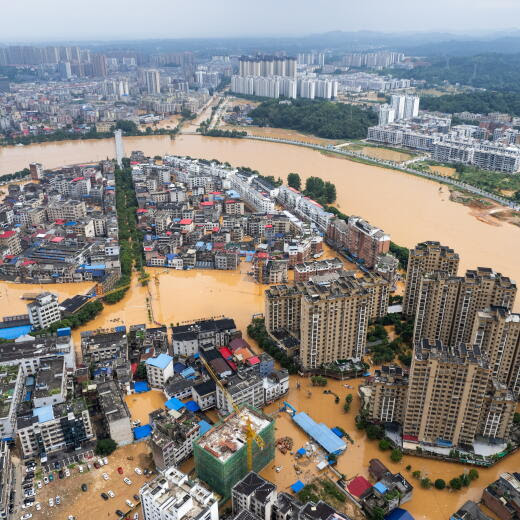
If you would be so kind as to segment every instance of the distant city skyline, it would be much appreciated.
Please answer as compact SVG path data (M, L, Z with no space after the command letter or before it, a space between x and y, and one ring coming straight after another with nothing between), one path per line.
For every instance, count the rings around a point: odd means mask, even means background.
M512 21L520 19L520 3L514 0L439 0L434 3L424 1L400 0L397 4L379 0L369 0L355 4L341 0L323 0L317 9L317 4L308 0L286 0L282 2L266 0L260 3L249 3L236 0L181 2L177 0L150 0L145 3L135 0L112 0L108 1L94 0L88 3L72 4L63 0L50 0L46 2L27 0L23 2L11 2L2 4L2 43L20 42L102 40L135 40L159 38L193 38L275 36L297 36L334 31L358 31L363 30L387 32L426 31L461 33L510 30Z

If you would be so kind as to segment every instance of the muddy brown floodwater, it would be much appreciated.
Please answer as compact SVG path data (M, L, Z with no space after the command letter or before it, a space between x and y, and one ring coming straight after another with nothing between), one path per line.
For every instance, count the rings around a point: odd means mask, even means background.
M458 492L440 491L433 488L426 490L421 487L419 481L410 474L417 469L422 475L432 480L443 478L446 482L471 468L460 464L447 463L409 456L404 456L401 462L396 464L391 461L389 451L383 452L379 450L377 441L369 441L364 432L356 429L354 419L360 404L357 389L362 380L336 381L330 379L326 389L331 390L340 397L340 402L336 405L332 394L323 394L323 388L312 387L308 379L292 376L289 394L283 398L299 411L306 411L315 421L323 423L330 427L340 426L352 437L354 444L347 441L347 450L338 458L337 469L349 479L357 475L369 477L367 469L369 460L377 457L393 472L401 472L414 486L413 499L403 506L418 520L446 520L467 500L480 500L482 489L505 471L517 471L520 466L520 456L517 454L488 469L478 469L479 479L473 482L470 487ZM288 453L284 455L277 448L274 464L263 471L263 476L277 483L279 490L288 491L290 485L299 479L306 483L319 473L316 468L316 461L305 458L297 459ZM294 452L308 442L309 438L292 420L287 412L279 412L277 417L276 438L288 435L294 439ZM343 404L348 393L354 396L350 413L343 412ZM282 402L278 401L269 406L265 411L270 414L280 409ZM294 468L296 463L303 472L298 475ZM334 478L333 473L326 469L324 474ZM345 384L352 385L353 389L345 388ZM405 469L408 464L412 467L410 471ZM281 467L280 472L276 472L275 467ZM302 386L297 390L297 381ZM308 397L310 391L312 396Z
M461 255L461 269L489 266L516 280L520 280L520 228L496 219L496 226L478 220L467 207L449 200L449 190L435 182L396 171L350 161L342 158L321 154L313 150L284 144L225 138L215 138L193 135L180 135L173 141L167 136L137 137L124 138L126 152L139 148L149 155L169 153L227 161L236 166L247 165L265 174L285 178L289 172L299 172L303 179L315 175L334 182L337 188L337 205L344 213L360 215L390 233L395 243L410 247L423 240L437 240L454 248ZM22 147L0 147L0 174L22 169L31 161L40 161L48 168L84 161L100 160L114 155L114 142L109 139L39 144ZM520 310L520 298L515 308Z
M447 188L434 182L402 173L326 155L308 149L275 143L185 135L173 141L168 137L125 138L126 152L139 148L149 155L168 153L228 161L235 166L247 165L265 174L283 177L295 170L304 178L317 175L336 184L338 196L337 205L344 213L360 215L389 232L395 242L410 247L423 240L438 240L454 248L461 255L461 269L489 266L515 279L520 279L520 229L507 223L492 226L475 218L467 207L450 201ZM160 269L149 269L153 276L147 289L135 282L122 302L106 307L102 314L83 329L93 329L149 322L148 308L152 308L154 320L168 324L212 316L227 315L234 318L238 327L244 331L253 314L263 312L263 286L254 283L247 275L250 265L242 262L240 272L194 270L165 272ZM341 402L336 405L333 396L322 394L323 389L311 388L312 397L307 397L308 380L301 381L301 390L296 389L296 380L293 376L287 401L329 426L342 426L355 441L339 459L338 470L350 477L366 473L368 462L373 457L380 457L392 471L400 470L410 478L415 487L413 500L405 506L419 520L444 520L466 500L480 498L482 488L503 472L520 468L520 458L518 454L489 469L479 470L480 478L469 487L459 492L425 490L404 468L409 464L432 479L442 478L447 481L465 471L465 466L406 456L400 464L391 463L388 453L380 452L376 443L368 441L354 426L354 417L359 405L356 389L349 390L339 382L330 382L328 386L340 396ZM49 168L69 164L103 159L114 155L113 140L94 140L0 148L0 174L21 169L34 160ZM25 312L26 301L19 299L23 293L46 289L58 293L60 300L73 294L86 292L92 284L37 286L0 282L0 311L5 315ZM284 489L296 480L293 457L277 452L275 465L284 467L278 474L273 468L266 468L265 475ZM296 449L308 441L304 433L297 428L286 413L279 413L277 437L288 435L294 438ZM350 414L343 413L342 402L349 391L355 395ZM136 406L134 413L145 415L158 401ZM306 479L313 463L308 463L299 478ZM79 351L79 331L74 331L74 337ZM272 413L280 406L280 402L269 406Z

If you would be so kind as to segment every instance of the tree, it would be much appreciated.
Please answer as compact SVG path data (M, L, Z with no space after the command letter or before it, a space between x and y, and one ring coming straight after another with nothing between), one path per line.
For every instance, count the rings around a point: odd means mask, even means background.
M421 479L421 487L423 487L425 489L429 489L431 486L431 482L429 478L427 477L425 477Z
M381 439L379 443L379 449L383 451L390 449L391 445L390 441L388 439L384 438L385 439Z
M479 478L479 474L477 470L473 468L474 469L470 469L468 476L469 480L471 481L475 480Z
M384 520L385 515L385 511L381 508L377 506L375 506L372 511L371 515L370 516L370 520Z
M115 125L116 129L121 129L123 132L128 133L137 133L138 131L137 125L134 121L126 120L118 120Z
M105 456L109 455L115 451L117 447L117 443L111 438L107 438L105 439L99 439L96 444L95 453L98 455Z
M440 479L436 479L434 483L435 488L440 490L445 489L446 485L445 481L443 479L439 478Z
M456 490L460 490L462 486L462 484L459 478L457 477L453 478L452 478L449 483L451 488Z
M144 363L140 363L137 368L135 375L135 378L141 380L147 380L147 375L146 366Z
M393 449L390 457L393 462L397 462L396 463L401 461L403 456L402 452L398 449Z
M293 188L297 190L301 190L301 179L299 174L297 173L289 173L287 178L288 186Z
M336 190L335 185L329 182L325 182L325 195L327 203L334 203L336 200Z
M382 426L371 424L369 424L366 428L367 436L370 440L381 439L383 438L384 434L384 430Z
M514 414L513 423L516 425L520 424L520 413L516 413ZM519 193L518 191L519 195L520 195L520 190ZM520 196L519 199L520 201Z

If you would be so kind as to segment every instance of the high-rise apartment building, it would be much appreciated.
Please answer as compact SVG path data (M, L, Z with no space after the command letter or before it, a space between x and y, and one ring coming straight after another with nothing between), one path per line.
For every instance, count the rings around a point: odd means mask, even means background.
M403 120L408 120L418 116L419 112L419 97L415 96L399 95L391 95L391 107L395 112L395 121Z
M513 393L516 398L520 398L520 314L515 314L503 307L491 307L478 312L474 321L471 343L477 345L487 357L492 375L498 382L507 386Z
M424 442L449 446L468 445L472 443L479 432L480 415L484 405L484 400L490 379L490 372L486 361L478 347L469 348L464 345L449 347L439 341L431 342L424 340L415 345L409 379L409 385L403 429L403 440L411 442Z
M378 114L378 125L386 125L395 122L395 109L388 104L384 104L380 106Z
M274 286L267 290L265 305L266 326L269 332L273 332L285 329L298 338L300 342L299 360L304 369L314 369L325 363L333 362L339 359L360 358L365 354L367 328L377 291L371 292L372 284L368 281L360 281L347 273L326 276L324 281L299 282L293 285L284 285Z
M426 338L432 341L439 340L448 345L456 345L470 342L474 323L478 312L491 306L498 306L511 309L515 299L517 288L515 282L489 268L480 267L475 270L468 270L464 277L449 276L444 272L437 272L425 275L420 281L415 316L414 343Z
M347 225L345 247L354 255L364 262L364 265L369 268L373 268L377 262L377 258L381 255L389 252L390 242L390 236L386 234L380 229L370 224L366 221L359 217L352 216L348 218Z
M239 58L239 75L243 77L250 76L262 76L266 77L271 76L285 76L295 78L296 76L296 67L297 63L295 57L288 57L268 56L267 55L254 57L248 56L243 56Z
M146 82L147 92L154 95L156 94L160 94L160 75L159 71L155 69L151 69L146 71Z
M419 243L409 254L405 292L403 302L403 315L410 317L415 315L421 280L426 274L438 271L443 271L452 276L456 276L459 263L459 255L450 248L442 245L438 242L430 241Z
M106 56L101 54L95 54L92 59L93 71L93 75L96 77L107 77L107 63Z
M32 180L40 180L43 176L43 167L41 163L30 163L29 167L30 171L30 175Z
M397 365L383 365L381 368L374 371L374 376L370 377L367 383L360 388L363 403L363 407L367 412L369 421L381 423L389 423L396 422L402 424L404 420L404 415L406 399L408 388L408 373L401 367Z

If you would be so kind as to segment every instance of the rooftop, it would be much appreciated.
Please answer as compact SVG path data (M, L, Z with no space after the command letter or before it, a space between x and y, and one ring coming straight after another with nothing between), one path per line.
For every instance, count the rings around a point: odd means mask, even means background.
M245 428L248 420L250 421L254 430L259 433L265 429L273 421L263 414L247 407L243 407L238 415L237 412L231 414L195 442L202 448L206 450L223 464L236 452L247 445L246 441Z

